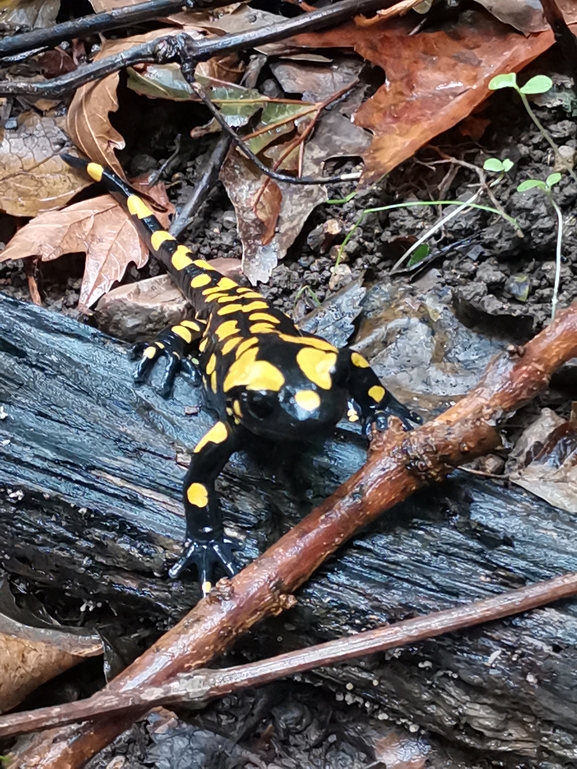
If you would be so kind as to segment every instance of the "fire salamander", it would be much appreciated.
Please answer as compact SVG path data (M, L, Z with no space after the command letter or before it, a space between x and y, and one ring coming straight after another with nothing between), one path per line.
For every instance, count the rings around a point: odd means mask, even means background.
M272 307L259 293L226 277L175 240L163 227L140 196L111 170L79 158L65 155L66 162L85 171L95 182L101 182L126 207L153 255L163 264L194 309L194 317L171 327L145 348L135 376L137 382L143 382L160 359L164 359L163 390L169 394L175 375L183 368L201 375L209 405L219 419L193 449L192 459L184 481L183 495L186 518L186 537L183 554L168 574L174 579L191 566L195 566L204 594L210 590L215 568L219 564L230 576L237 572L232 552L239 544L225 536L214 483L232 453L248 445L250 438L294 441L329 432L346 413L351 421L362 420L367 435L373 422L379 429L386 429L388 415L400 417L406 429L422 420L387 392L363 356L347 348L338 349L320 337L299 331L286 315ZM197 368L188 356L193 352L197 357Z

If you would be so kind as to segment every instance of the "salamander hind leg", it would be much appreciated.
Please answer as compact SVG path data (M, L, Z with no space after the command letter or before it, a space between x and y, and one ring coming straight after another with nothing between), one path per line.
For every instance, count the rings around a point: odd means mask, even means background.
M160 386L160 391L163 397L168 397L171 393L176 376L182 372L187 373L191 378L195 386L200 385L201 378L197 363L188 356L196 349L198 341L205 328L204 322L196 319L182 321L164 330L155 341L148 343L140 343L133 348L132 359L140 358L134 377L136 383L141 384L147 380L152 370L161 358L166 361Z
M232 427L225 422L219 421L206 434L195 447L189 468L185 479L183 491L186 520L186 537L182 556L169 570L169 577L176 578L192 566L196 568L203 593L207 594L211 588L217 567L220 566L230 577L238 571L232 552L241 547L237 540L224 536L222 519L214 486L215 481L231 455L237 450L239 439L238 429Z
M358 353L345 349L340 353L349 356L349 392L352 398L353 402L349 411L349 418L360 417L363 425L363 430L368 436L373 423L379 431L387 429L389 416L394 416L398 417L407 431L423 423L420 415L410 410L396 399L382 384L366 359Z

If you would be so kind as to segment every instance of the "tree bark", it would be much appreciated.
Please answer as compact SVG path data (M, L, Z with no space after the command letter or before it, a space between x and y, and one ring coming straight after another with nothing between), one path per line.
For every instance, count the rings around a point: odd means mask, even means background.
M171 623L187 611L199 595L195 582L169 583L164 576L164 555L178 552L184 528L180 502L180 483L187 463L183 456L213 421L207 412L189 413L202 405L200 392L179 381L173 400L163 401L151 387L134 387L125 347L85 325L0 296L0 401L6 416L0 420L0 553L6 570L73 597L108 601L119 611L130 609L151 620ZM460 472L444 483L413 496L339 551L297 595L297 607L259 626L255 634L240 643L254 656L264 656L471 600L577 568L574 518L519 490L511 489ZM494 754L562 762L577 758L577 717L575 713L577 619L573 601L503 622L430 641L412 648L317 672L316 676L341 693L347 683L354 687L348 696L368 702L371 708L438 733L456 744ZM272 480L272 470L241 454L230 463L219 485L227 520L247 538L243 559L252 559L362 465L366 446L352 430L340 430L318 453L308 449L297 465L299 484ZM308 482L313 494L302 491Z

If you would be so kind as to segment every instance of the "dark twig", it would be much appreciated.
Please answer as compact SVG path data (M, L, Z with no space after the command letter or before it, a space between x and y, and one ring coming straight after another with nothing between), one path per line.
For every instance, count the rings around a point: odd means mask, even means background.
M226 133L222 133L200 178L193 189L188 199L170 226L170 233L177 238L188 228L216 183L221 169L231 144L230 136ZM241 81L241 85L246 88L255 88L262 69L267 61L267 57L262 54L252 56Z
M184 230L188 227L217 181L221 167L231 144L231 138L227 133L223 133L220 137L191 195L170 226L169 231L174 237L178 238Z
M336 183L360 178L358 173L351 173L331 176L311 177L297 177L275 171L266 166L235 131L230 127L221 113L210 99L201 85L193 79L192 69L188 66L182 66L183 75L195 93L211 113L222 129L245 157L253 162L256 167L265 175L278 182L301 185L315 185L329 183Z
M562 12L557 4L557 0L541 0L541 3L545 17L552 29L556 40L564 57L573 81L573 89L577 95L577 38L573 33L565 20Z
M177 676L161 685L143 687L137 690L116 693L98 693L83 701L43 708L0 717L0 737L11 736L85 720L95 721L100 717L126 714L130 711L162 705L188 704L198 707L210 699L246 688L266 684L279 678L304 672L323 665L331 665L365 655L420 642L447 633L457 631L524 612L577 594L577 574L571 573L566 575L464 605L399 622L395 624L280 655L261 661L220 670L200 669Z
M115 29L122 26L130 25L156 18L168 13L180 10L184 4L184 0L150 0L137 5L124 7L107 12L93 14L58 24L49 28L44 28L4 38L0 42L0 57L11 56L38 48L53 47L66 40Z
M195 40L182 33L175 34L186 38L189 60L194 61L206 60L216 55L223 55L282 40L301 33L313 31L342 22L354 14L371 12L388 5L386 0L343 0L329 7L266 27L238 34L231 34L204 40ZM19 95L57 99L87 83L98 79L126 67L141 63L174 61L179 58L173 42L175 36L167 36L136 47L130 50L81 67L76 71L42 83L18 82L0 82L0 96Z

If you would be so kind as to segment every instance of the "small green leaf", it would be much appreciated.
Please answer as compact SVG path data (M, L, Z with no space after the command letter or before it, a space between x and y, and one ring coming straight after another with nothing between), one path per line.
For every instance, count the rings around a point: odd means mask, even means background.
M513 168L514 164L510 159L507 158L502 161L503 169L504 172L507 173Z
M542 75L537 75L532 78L520 88L521 93L526 95L535 94L540 94L545 93L553 87L553 81L548 76Z
M531 179L525 181L518 185L517 191L522 192L527 191L533 188L547 189L546 183L540 180Z
M502 161L496 158L489 158L484 161L483 168L484 170L493 172L498 173L504 171L504 165Z
M560 173L556 172L554 173L549 175L546 180L546 186L550 189L560 181L562 177Z
M498 75L492 78L488 86L490 90L496 90L504 88L513 88L518 90L517 82L515 73L504 74Z
M412 254L407 265L407 269L413 268L420 264L430 253L431 250L427 243L422 243Z

